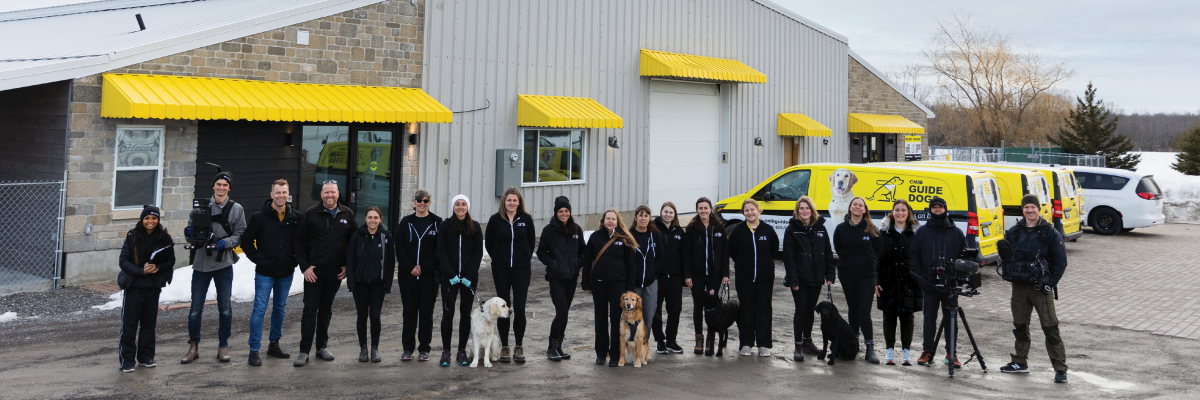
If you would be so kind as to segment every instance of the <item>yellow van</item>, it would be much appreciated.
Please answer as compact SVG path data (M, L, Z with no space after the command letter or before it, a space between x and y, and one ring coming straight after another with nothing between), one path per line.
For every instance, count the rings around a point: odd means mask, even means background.
M999 186L993 174L979 171L896 165L870 164L803 164L782 170L742 194L721 200L713 208L726 221L742 221L741 206L745 199L752 198L760 202L763 209L761 220L770 224L781 236L789 223L797 200L806 195L812 198L819 214L826 219L826 227L831 232L842 222L854 197L864 197L873 219L878 225L890 211L894 200L903 199L910 203L919 221L928 220L928 202L935 196L945 198L951 218L966 233L968 248L980 249L975 260L983 264L993 263L998 259L996 244L1003 237L1004 225Z
M1042 172L1031 169L991 168L987 166L974 166L950 164L939 164L935 162L920 162L918 163L886 163L921 167L984 171L991 173L995 176L999 184L1000 196L1004 212L1005 227L1009 227L1019 223L1022 218L1021 201L1024 195L1031 194L1036 194L1039 200L1042 217L1049 221L1053 221L1052 197L1045 176Z
M1077 182L1072 171L1066 167L1055 165L1024 163L980 163L937 161L921 161L920 164L951 165L968 165L974 167L988 168L1029 169L1041 172L1046 178L1049 184L1053 218L1049 219L1065 240L1075 241L1081 236L1082 192L1078 188Z

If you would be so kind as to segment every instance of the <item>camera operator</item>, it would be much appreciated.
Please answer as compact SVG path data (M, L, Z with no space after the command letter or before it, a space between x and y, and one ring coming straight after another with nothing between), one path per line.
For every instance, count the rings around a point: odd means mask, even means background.
M227 197L231 189L232 175L228 172L219 172L214 178L213 195L210 202L212 216L210 244L215 246L211 253L204 249L198 250L193 265L193 272L191 282L191 303L188 321L189 339L189 349L180 362L184 364L190 363L199 357L198 349L204 305L210 282L216 286L219 321L218 339L219 345L217 359L221 362L229 362L228 339L231 333L232 314L231 295L233 276L232 264L238 261L240 257L232 250L239 246L241 236L247 227L243 207ZM193 215L189 215L188 228L185 229L185 235L191 237L192 231Z
M937 317L940 309L943 314L943 321L957 327L956 321L949 321L948 301L952 295L953 288L948 287L940 288L935 285L937 278L937 269L944 268L960 255L967 245L964 234L949 218L946 201L939 197L933 197L929 203L929 218L926 224L918 229L912 239L909 257L909 268L919 284L923 295L923 352L918 361L918 365L928 365L934 355L934 345L937 326ZM953 362L957 368L960 364L957 359L950 360L951 332L950 325L946 326L945 332L946 338L947 362ZM954 332L957 339L957 328Z
M1065 347L1060 335L1054 305L1054 298L1049 289L1039 290L1033 284L1013 280L1012 285L1011 308L1016 339L1015 350L1011 355L1012 362L1000 368L1003 373L1029 373L1027 358L1030 349L1031 341L1029 326L1032 311L1036 310L1046 339L1046 345L1055 373L1054 383L1067 383L1067 369ZM1005 238L1012 244L1013 260L1004 260L1005 264L1048 264L1049 288L1055 288L1065 271L1067 261L1062 238L1052 224L1041 218L1039 200L1036 195L1030 194L1022 197L1022 208L1023 218L1021 223L1011 228L1005 233Z

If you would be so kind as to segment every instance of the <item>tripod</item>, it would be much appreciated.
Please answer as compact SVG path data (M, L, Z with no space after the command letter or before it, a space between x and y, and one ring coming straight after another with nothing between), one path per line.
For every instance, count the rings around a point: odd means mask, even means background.
M944 330L949 328L949 334L947 339L949 351L949 357L948 370L950 379L954 377L955 370L954 361L956 358L957 323L952 323L950 327L946 328L946 324L947 320L954 322L961 320L963 326L967 333L974 352L970 354L967 360L961 364L966 365L973 359L977 357L982 370L986 374L987 368L981 353L971 331L964 312L962 308L958 303L958 296L971 296L980 293L972 288L965 291L961 288L952 289L948 298L946 308L949 312L949 316L943 318L939 326L935 335L933 347L935 350Z

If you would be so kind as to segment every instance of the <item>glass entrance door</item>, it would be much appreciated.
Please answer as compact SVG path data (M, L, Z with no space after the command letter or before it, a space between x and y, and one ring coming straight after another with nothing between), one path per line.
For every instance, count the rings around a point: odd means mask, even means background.
M390 130L358 130L356 143L357 167L353 181L355 185L354 190L350 197L355 205L356 218L360 224L365 223L365 216L368 206L378 206L382 212L382 220L386 222L391 221L391 205L393 182L393 170L392 165L394 132Z
M399 185L393 184L393 172L399 161L392 147L397 129L374 126L310 126L303 126L301 160L301 181L293 191L295 205L300 211L321 203L320 192L324 182L336 180L340 194L338 202L354 210L358 224L365 223L365 211L371 206L380 206L383 220L390 228L394 194Z

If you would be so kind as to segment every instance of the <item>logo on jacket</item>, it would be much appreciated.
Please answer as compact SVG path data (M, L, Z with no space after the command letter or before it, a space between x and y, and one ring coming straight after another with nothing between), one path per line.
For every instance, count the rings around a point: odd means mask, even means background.
M678 240L682 240L681 235L676 235L675 234L674 239Z
M714 234L714 237L722 237L722 233L718 232Z
M620 246L623 245L623 242L619 241L616 241L612 244Z
M427 234L432 235L436 235L437 233L436 229L435 231L431 231Z
M824 234L819 232L818 233L818 237L824 237Z
M340 219L339 222L343 224L346 224L347 222L347 220L345 219Z
M767 237L763 236L758 238L759 241L767 241L768 239Z
M519 223L518 223L514 226L520 227L522 227L526 226L525 223L521 222Z
M572 235L571 239L572 238L573 239L577 239L580 237L577 235Z
M869 241L870 239L870 237L869 236L865 236L861 239L865 241Z

